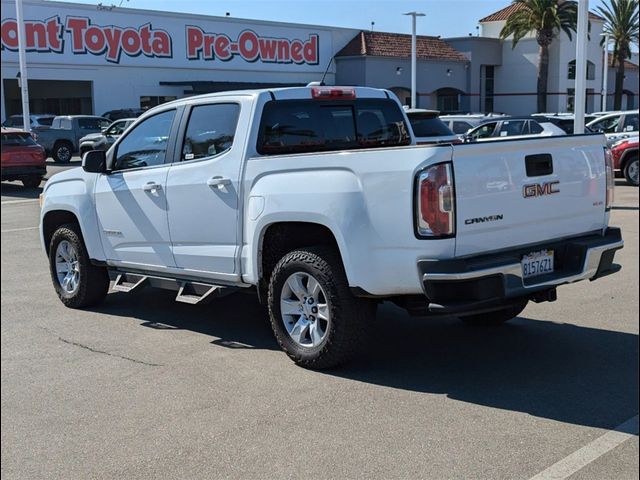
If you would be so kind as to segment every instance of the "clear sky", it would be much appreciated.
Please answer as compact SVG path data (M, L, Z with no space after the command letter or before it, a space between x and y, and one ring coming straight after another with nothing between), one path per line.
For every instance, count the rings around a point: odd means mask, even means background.
M418 19L418 34L448 37L463 36L476 32L477 20L510 4L510 0L343 0L299 0L295 1L273 0L170 0L71 0L79 3L94 4L101 2L106 5L116 4L125 7L224 16L227 11L232 17L355 28L360 29L370 29L373 20L375 30L410 33L411 27L410 18L401 15L406 12L417 11L425 13L426 17ZM590 0L591 10L602 4L602 0Z

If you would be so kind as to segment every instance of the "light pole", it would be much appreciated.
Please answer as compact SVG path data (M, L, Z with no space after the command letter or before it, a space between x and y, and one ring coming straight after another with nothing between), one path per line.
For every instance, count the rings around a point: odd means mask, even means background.
M22 3L22 0L15 0L16 6L16 18L18 30L18 48L20 75L19 81L20 85L22 103L23 125L24 131L31 132L30 121L29 104L28 83L26 62L25 43L26 39Z
M403 14L412 17L412 28L411 51L411 108L416 108L416 93L417 83L416 79L417 59L416 34L416 18L425 16L425 13L419 13L415 11Z
M574 134L583 134L585 126L586 81L587 44L588 26L588 0L578 0L578 12L576 42L576 63L575 86L574 128Z
M607 110L607 99L608 77L608 67L609 69L608 55L609 33L604 33L600 35L604 37L604 56L602 88L601 108L602 112Z

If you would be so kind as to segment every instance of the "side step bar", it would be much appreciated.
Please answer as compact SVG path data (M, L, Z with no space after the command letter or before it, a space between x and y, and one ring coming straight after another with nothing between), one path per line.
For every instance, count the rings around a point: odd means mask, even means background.
M219 298L235 292L239 288L231 286L224 286L193 281L149 275L118 271L109 271L110 278L114 282L112 289L115 291L128 293L146 286L176 291L177 293L175 301L194 305L197 304L203 304L215 298Z

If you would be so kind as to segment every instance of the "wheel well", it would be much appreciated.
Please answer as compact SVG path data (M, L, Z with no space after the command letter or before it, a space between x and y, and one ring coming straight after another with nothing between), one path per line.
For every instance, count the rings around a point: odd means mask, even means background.
M298 248L321 245L334 246L339 255L339 248L335 237L329 228L320 224L301 222L284 222L270 225L265 232L262 239L260 269L261 267L260 281L265 287L277 262L287 253Z
M625 168L627 163L633 159L638 157L638 150L633 150L628 152L622 157L622 158L620 162L620 170L624 171Z
M48 253L48 247L51 241L52 236L57 228L62 225L72 223L79 224L77 217L72 212L61 210L53 210L46 213L43 219L43 234L45 245L47 248L47 255Z

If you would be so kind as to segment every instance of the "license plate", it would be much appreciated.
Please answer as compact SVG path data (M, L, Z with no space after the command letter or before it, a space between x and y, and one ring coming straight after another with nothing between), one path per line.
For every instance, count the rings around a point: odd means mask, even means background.
M523 278L528 278L554 272L554 254L553 250L540 250L542 251L533 252L527 255L524 255L521 261Z

